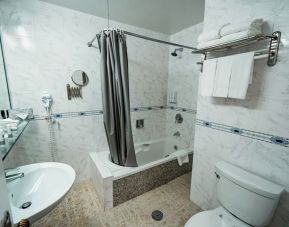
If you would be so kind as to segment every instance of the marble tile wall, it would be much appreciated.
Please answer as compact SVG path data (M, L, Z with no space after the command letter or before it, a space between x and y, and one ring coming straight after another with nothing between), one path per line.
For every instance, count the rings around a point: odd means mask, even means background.
M9 102L8 89L6 85L6 81L5 66L2 56L1 38L1 35L0 37L0 110L6 109L10 109Z
M79 111L102 110L99 64L100 58L98 49L87 47L87 42L100 30L107 27L107 20L80 12L35 0L2 0L0 4L1 29L5 51L5 55L12 98L14 108L20 108L31 107L38 116L44 116L45 112L41 102L41 95L44 90L52 95L54 102L52 108L54 113ZM13 162L18 165L42 161L58 161L67 163L73 166L77 172L77 179L81 180L88 177L89 171L87 167L89 162L88 152L108 149L101 115L72 118L57 118L55 123L52 127L52 133L49 133L47 121L43 120L32 121L11 154L5 165L9 167ZM127 37L130 77L130 87L131 107L166 106L169 52L168 46L131 37ZM133 126L138 118L145 119L145 128L139 130L133 129L135 141L138 142L165 136L165 110L155 110L151 111L132 112ZM85 70L89 77L89 84L83 88L83 99L67 101L66 83L72 84L70 77L73 71L78 69ZM112 21L110 27L117 27L137 33L168 41L170 36Z
M172 106L186 108L194 111L194 113L182 113L181 111L171 110L167 110L166 121L166 132L167 136L172 136L175 131L180 131L181 137L188 146L193 149L195 117L195 111L197 108L198 82L200 71L200 67L195 63L201 60L200 55L193 55L189 49L184 49L181 55L176 57L170 56L169 61L169 65L168 94L172 93L177 92L177 104L171 104L167 99L167 105ZM170 36L170 42L180 43L184 45L196 47L197 41L198 35L202 32L203 23L200 23L174 34ZM179 124L175 124L175 115L178 113L182 114L184 119L183 123ZM175 47L170 47L170 52L174 51Z
M289 84L288 70L289 52L288 46L289 34L289 2L285 0L269 1L253 1L245 0L235 1L207 0L205 9L204 30L209 30L226 22L236 22L260 17L266 19L265 32L271 33L276 30L281 30L283 47L279 53L279 59L275 67L268 67L265 60L255 61L253 80L245 100L221 99L198 96L197 118L203 120L279 136L289 138L288 124L289 96L288 90ZM274 219L270 226L289 226L289 177L289 149L285 146L240 136L200 125L196 125L194 151L194 161L191 188L191 200L204 209L210 209L219 205L217 200L215 186L214 166L217 161L224 160L274 182L285 186L287 192L282 197Z

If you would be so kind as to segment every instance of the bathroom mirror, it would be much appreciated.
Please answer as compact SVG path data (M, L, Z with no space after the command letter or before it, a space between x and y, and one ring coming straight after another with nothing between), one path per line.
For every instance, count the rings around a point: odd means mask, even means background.
M5 110L5 111L11 109L11 106L9 89L6 71L4 53L2 39L1 32L0 35L0 111Z
M87 85L89 81L89 79L87 75L84 71L80 70L76 70L73 74L71 78L74 83L78 86L82 87Z

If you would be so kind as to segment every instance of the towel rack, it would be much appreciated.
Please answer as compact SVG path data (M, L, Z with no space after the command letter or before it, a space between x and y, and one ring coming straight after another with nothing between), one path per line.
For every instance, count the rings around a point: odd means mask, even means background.
M260 34L255 36L239 39L233 41L227 42L221 44L195 50L192 51L193 54L203 54L204 56L203 60L206 60L208 55L218 51L225 51L251 45L261 41L269 40L269 46L268 51L255 51L255 55L258 56L265 54L268 54L267 61L267 65L271 67L275 65L277 61L278 53L281 37L281 33L280 31L276 31L270 35ZM198 64L202 64L202 62L198 62Z

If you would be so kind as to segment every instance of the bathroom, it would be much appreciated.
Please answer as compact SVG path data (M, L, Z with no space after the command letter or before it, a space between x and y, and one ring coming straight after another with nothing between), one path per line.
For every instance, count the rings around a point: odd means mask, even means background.
M133 1L99 0L70 1L58 0L0 0L0 41L1 45L0 68L0 148L2 161L0 165L0 226L184 226L188 227L227 226L256 226L289 227L289 88L289 2L285 0L268 1L182 0ZM108 90L109 82L106 78L117 78L113 66L124 75L119 90ZM115 138L124 133L114 125L118 135L111 131L113 123L126 123L125 142ZM121 95L120 102L109 109L110 102L116 91ZM217 72L222 64L232 66L229 71ZM114 42L117 38L118 45L106 45L105 41Z

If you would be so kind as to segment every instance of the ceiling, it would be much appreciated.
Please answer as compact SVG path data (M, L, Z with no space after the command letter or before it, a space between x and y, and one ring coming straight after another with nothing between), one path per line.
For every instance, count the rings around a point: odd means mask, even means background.
M203 21L205 0L109 0L110 12L110 19L135 26L159 32L167 34L173 34L184 29ZM43 1L83 12L105 18L107 18L107 9L106 0L41 0Z

